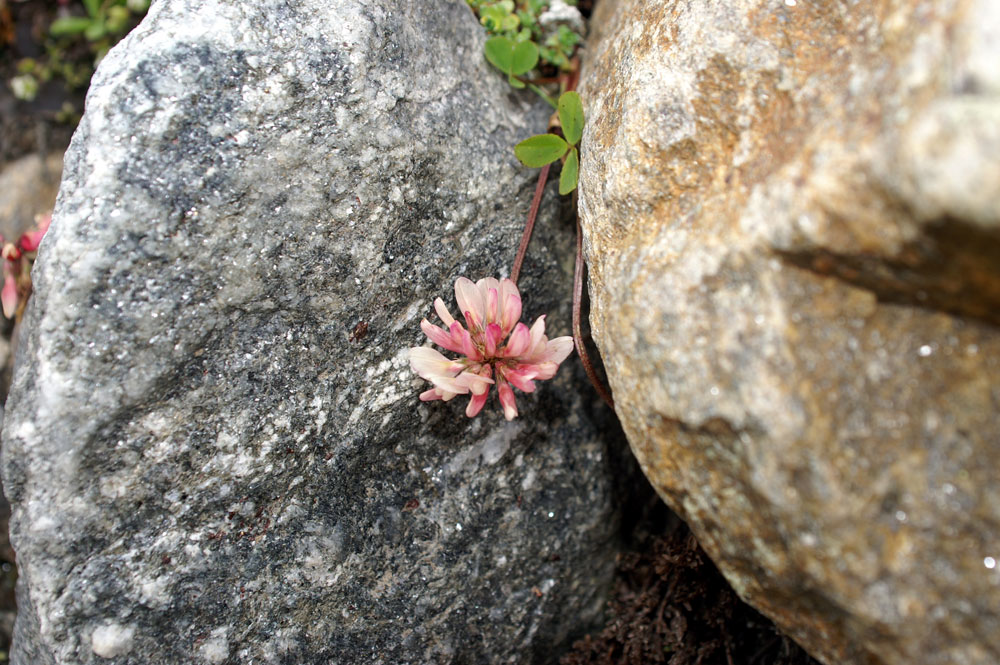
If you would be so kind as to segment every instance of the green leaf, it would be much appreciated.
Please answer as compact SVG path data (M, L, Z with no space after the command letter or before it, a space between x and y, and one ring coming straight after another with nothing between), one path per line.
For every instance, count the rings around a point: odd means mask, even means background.
M480 22L489 30L499 32L503 32L514 31L519 27L520 19L516 14L512 14L514 7L512 2L500 2L495 4L484 6L480 9Z
M91 25L91 20L87 18L69 16L56 19L50 26L50 34L56 37L77 34L84 32Z
M560 25L555 36L559 44L569 53L571 53L574 46L579 43L581 39L579 35L568 28L564 25Z
M99 40L106 34L106 28L104 24L97 20L90 22L90 24L84 32L85 37L92 42Z
M514 77L511 74L508 78L508 82L513 88L521 89L525 88L525 83Z
M100 8L101 4L101 0L83 0L84 6L90 18L97 18Z
M515 75L520 75L529 71L535 67L538 61L539 55L538 47L531 41L518 42L512 52L512 73Z
M567 91L561 95L558 101L558 114L564 136L570 145L575 145L581 140L584 121L583 109L579 94L574 91Z
M504 37L500 36L495 36L486 41L484 48L485 57L491 64L505 73L510 74L512 70L513 56L513 45L511 41Z
M131 15L127 8L119 5L110 7L105 25L108 32L115 33L123 33L127 27Z
M570 151L564 164L560 175L559 188L559 194L566 195L573 191L577 186L579 168L578 151L574 146Z
M553 134L544 134L531 137L518 144L515 148L515 155L525 165L531 167L540 167L555 161L565 154L568 146L564 140Z

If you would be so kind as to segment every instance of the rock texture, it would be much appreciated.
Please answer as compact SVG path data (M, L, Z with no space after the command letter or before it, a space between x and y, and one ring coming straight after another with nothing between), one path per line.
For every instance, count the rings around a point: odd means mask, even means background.
M346 0L291 3L160 0L140 27L104 59L90 89L85 117L70 147L54 223L42 246L4 433L4 484L13 505L12 533L21 573L13 662L17 665L233 663L544 663L600 613L615 556L617 483L628 477L616 464L613 422L580 393L585 380L571 361L551 384L519 400L522 417L506 425L495 403L473 422L464 417L464 404L420 404L421 382L408 370L405 348L424 341L417 325L438 295L450 299L454 278L504 274L513 256L536 175L514 162L511 145L545 126L549 111L528 95L518 96L481 58L484 34L464 2L406 3ZM568 329L573 225L559 221L551 194L521 280L526 317L547 312L553 334Z
M986 0L884 0L867 3L740 0L736 2L621 0L600 4L582 86L588 119L583 145L580 203L592 280L592 327L609 374L621 421L644 470L667 502L681 513L738 591L828 664L983 664L1000 662L1000 330L1000 4Z

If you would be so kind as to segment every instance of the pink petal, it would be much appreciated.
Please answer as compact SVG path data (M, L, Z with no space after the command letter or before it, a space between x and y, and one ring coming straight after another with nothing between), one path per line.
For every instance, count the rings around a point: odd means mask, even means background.
M17 308L18 296L17 288L15 279L11 274L7 274L5 278L3 287L0 293L0 304L1 302L4 315L8 318L13 318ZM5 268L4 273L8 272Z
M41 240L44 235L45 231L31 231L23 234L18 241L18 245L22 251L29 252L37 250Z
M487 299L486 320L489 325L499 320L499 313L498 315L499 301L498 290L494 288L487 289Z
M511 280L505 279L501 281L500 290L500 318L501 326L505 334L510 332L519 320L522 312L522 302L518 290Z
M504 378L514 386L523 392L530 393L535 390L535 386L532 380L537 376L538 372L534 370L532 366L520 367L516 369L508 369L504 371Z
M436 388L432 388L420 394L419 399L422 401L432 401L441 399L441 392Z
M450 327L454 319L451 315L444 302L441 298L437 298L434 302L434 306L435 310L445 326Z
M518 323L511 333L503 355L508 358L514 358L522 356L529 349L531 341L531 335L528 328L522 323Z
M470 360L477 361L482 360L482 355L475 346L468 331L457 321L453 321L451 325L451 333L453 341L460 346L460 352L467 356Z
M476 416L482 409L487 401L488 393L486 392L478 395L477 394L473 394L467 407L466 412L467 417L471 418Z
M487 357L491 357L495 356L498 345L503 338L503 333L501 327L495 323L489 323L486 329L485 344L486 353Z
M456 299L470 329L475 330L480 329L485 318L485 302L484 295L471 280L461 276L456 282L455 287Z
M498 383L498 394L504 413L505 419L509 421L518 416L515 398L512 390L509 384L505 382Z
M452 336L444 330L432 324L426 318L421 321L421 329L432 342L448 350L462 354L462 349L460 345L456 343Z

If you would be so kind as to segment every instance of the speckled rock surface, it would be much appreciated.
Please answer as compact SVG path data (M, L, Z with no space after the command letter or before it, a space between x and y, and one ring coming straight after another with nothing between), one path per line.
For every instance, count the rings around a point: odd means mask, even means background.
M1000 26L1000 5L990 0L850 3L618 1L599 5L581 89L589 119L583 140L580 203L592 278L592 328L606 365L624 428L645 471L668 503L681 513L738 591L828 664L983 664L1000 662L1000 332Z
M573 362L538 392L518 399L522 417L507 425L494 403L474 422L464 418L464 403L421 404L404 349L424 341L417 325L438 295L450 299L454 278L504 274L511 263L536 175L516 164L510 146L545 126L548 110L527 95L519 96L481 60L483 32L463 2L407 3L344 0L292 3L158 0L143 24L103 60L88 96L87 111L69 152L55 220L42 248L4 434L4 485L14 507L12 531L21 571L13 663L20 665L234 663L544 663L600 613L615 557L617 484L627 477L616 465L613 418L579 394L586 381ZM546 312L553 334L568 332L573 225L559 221L552 192L522 274L526 318Z

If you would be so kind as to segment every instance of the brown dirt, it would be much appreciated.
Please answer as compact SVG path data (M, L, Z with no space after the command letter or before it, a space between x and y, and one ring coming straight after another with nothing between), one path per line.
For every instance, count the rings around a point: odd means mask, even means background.
M74 89L68 88L62 79L57 77L41 85L38 96L31 103L15 99L8 82L17 74L18 63L24 58L42 58L46 51L46 36L60 4L51 0L0 0L0 165L34 152L42 155L67 148L76 123L59 121L57 117L66 102L71 103L77 114L82 112L86 86ZM62 54L65 59L88 65L94 60L85 44L66 47Z
M608 609L609 620L602 631L576 642L571 652L560 660L561 665L821 665L796 644L779 632L774 624L741 601L700 547L686 526L673 516L662 518L659 533L641 533L634 551L620 557L615 593Z

